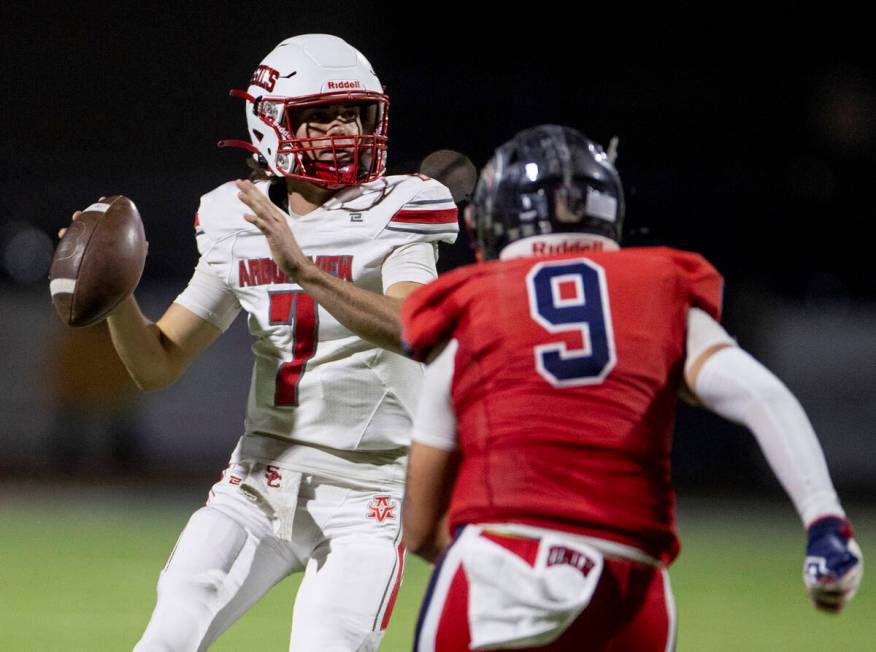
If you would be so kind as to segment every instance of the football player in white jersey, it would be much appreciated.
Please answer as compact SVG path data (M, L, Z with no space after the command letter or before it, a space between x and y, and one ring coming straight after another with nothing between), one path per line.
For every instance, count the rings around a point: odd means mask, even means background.
M436 181L419 175L385 176L388 99L365 56L339 38L311 33L282 41L258 66L247 90L231 93L244 99L251 142L225 141L250 150L263 171L252 180L225 183L202 197L195 224L200 259L188 286L155 324L143 315L132 296L108 317L116 350L141 389L159 389L174 382L191 362L246 309L255 359L243 435L205 505L191 517L159 578L157 605L136 651L204 650L270 588L290 573L305 571L294 609L290 651L375 651L387 626L400 583L404 558L399 514L411 418L422 375L421 366L399 355L400 306L407 294L436 277L437 242L454 242L458 230L456 208L448 189Z

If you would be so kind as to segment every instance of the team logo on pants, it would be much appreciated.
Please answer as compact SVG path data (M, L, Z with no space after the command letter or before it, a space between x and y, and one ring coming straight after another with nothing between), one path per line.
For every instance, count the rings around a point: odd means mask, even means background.
M389 495L377 495L368 504L368 510L367 518L376 520L381 523L388 519L393 520L397 519L396 511L397 505Z
M282 477L279 471L278 467L269 465L266 468L265 478L267 486L273 488L279 488Z

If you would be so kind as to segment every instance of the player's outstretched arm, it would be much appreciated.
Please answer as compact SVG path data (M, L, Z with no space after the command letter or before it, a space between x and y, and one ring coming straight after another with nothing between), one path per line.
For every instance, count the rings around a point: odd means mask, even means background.
M298 277L298 283L313 299L330 313L342 324L360 337L384 349L398 353L403 353L401 345L401 309L405 298L423 284L406 281L396 283L389 287L383 295L364 289L325 272L308 262L308 267Z
M109 316L107 321L114 346L117 352L137 386L144 391L161 389L175 382L200 353L223 332L212 324L202 319L178 303L173 303L155 324L143 314L133 295L122 302Z
M377 294L335 277L320 269L304 255L287 224L285 215L262 193L250 181L238 181L239 197L254 213L245 216L246 220L261 230L268 242L274 260L292 281L296 282L319 304L336 318L344 326L364 339L382 348L401 353L401 331L400 314L403 300L421 284L412 282L399 282L389 287L384 295Z
M808 534L807 556L804 566L804 584L815 606L826 611L838 611L855 593L860 582L863 566L862 553L852 537L852 530L832 484L821 447L803 408L781 380L750 355L735 345L717 323L700 314L689 320L688 349L690 353L692 340L703 344L702 353L695 355L686 368L686 382L703 405L723 417L748 427L755 436L769 464L795 505Z
M452 339L427 367L423 380L420 399L415 413L411 436L413 441L409 457L403 513L403 527L405 546L414 553L433 562L450 543L446 514L459 462L457 447L457 424L451 400L451 387L458 345Z
M456 453L414 441L410 449L405 493L402 512L404 544L407 550L433 563L450 543L446 520L446 513L456 468Z

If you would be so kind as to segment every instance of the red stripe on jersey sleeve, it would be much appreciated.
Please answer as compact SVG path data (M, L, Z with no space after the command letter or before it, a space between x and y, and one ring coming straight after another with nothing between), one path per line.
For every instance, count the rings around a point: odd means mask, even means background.
M433 211L400 210L391 218L391 222L404 223L437 224L457 223L457 209L455 208Z

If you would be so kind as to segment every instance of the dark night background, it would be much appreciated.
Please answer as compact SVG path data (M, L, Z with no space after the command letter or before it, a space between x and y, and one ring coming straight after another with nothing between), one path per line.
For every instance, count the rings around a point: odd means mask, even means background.
M553 11L534 16L509 10L503 17L473 18L440 5L397 12L367 4L279 3L268 12L249 2L184 9L166 4L108 10L74 4L48 12L4 7L5 147L2 202L6 219L23 219L51 230L63 224L68 214L102 194L125 193L138 201L152 247L146 274L162 278L186 278L194 259L189 226L199 195L242 171L242 153L214 147L219 138L245 137L242 102L226 95L229 88L244 87L253 68L278 41L297 33L327 30L348 40L368 56L391 96L390 172L410 171L428 153L441 147L461 150L480 167L494 148L521 128L542 122L569 123L605 144L612 135L620 136L619 168L627 185L629 230L648 229L647 239L701 251L727 275L729 287L750 279L794 295L830 290L865 299L876 297L876 282L867 265L873 236L869 190L876 163L876 90L873 64L865 58L865 43L827 20L802 27L730 11L689 23L655 12L638 16L638 22L609 17L592 22Z
M605 17L534 3L474 15L475 6L408 5L398 12L383 4L261 3L241 2L103 7L72 4L41 11L38 4L2 7L3 143L0 249L19 251L17 234L28 225L52 235L73 212L104 195L123 193L137 201L151 246L143 283L164 288L171 298L185 283L197 259L190 226L200 195L225 181L245 174L242 151L216 149L219 138L246 138L242 101L227 96L230 88L245 88L251 71L280 40L299 33L328 32L343 37L367 56L390 94L390 173L414 171L428 153L444 147L465 152L480 168L495 147L522 128L545 122L569 124L604 144L615 134L621 139L618 166L626 186L628 244L666 244L702 252L726 277L725 324L747 349L762 357L771 341L760 311L781 302L799 309L798 316L855 314L869 356L876 281L871 266L874 237L871 191L876 165L876 67L867 51L872 38L852 15L815 16L803 24L734 7L714 8L709 14L680 16L652 10ZM720 433L733 428L701 413L684 411L679 437L690 439L679 461L691 476L735 473L732 465L699 466L699 459L746 460L754 443L717 444L718 434L703 439L687 434L701 428ZM48 294L43 276L16 279L6 264L0 282L8 290ZM443 270L471 260L465 237L441 255ZM846 393L844 400L874 405L874 391L868 386ZM785 377L794 390L804 389L814 381ZM815 354L813 365L831 356Z

